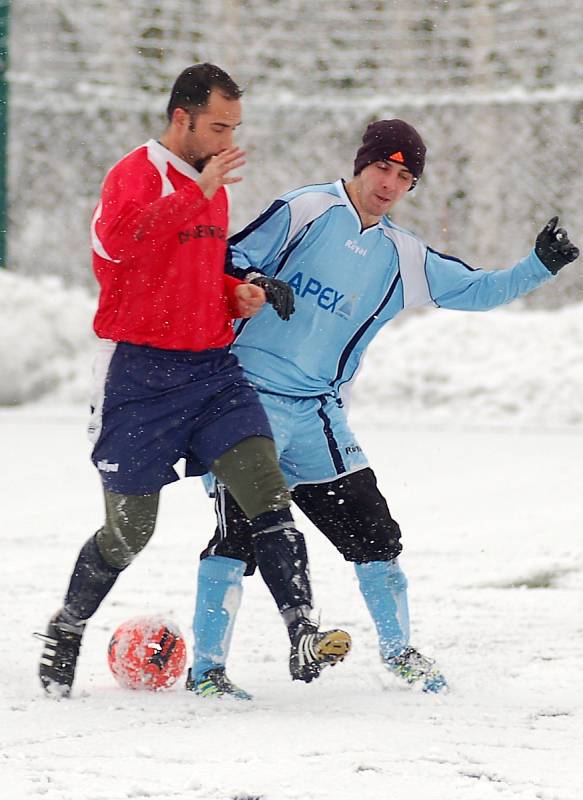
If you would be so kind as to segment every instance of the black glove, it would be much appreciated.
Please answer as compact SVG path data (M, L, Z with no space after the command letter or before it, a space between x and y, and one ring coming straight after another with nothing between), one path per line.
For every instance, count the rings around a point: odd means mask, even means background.
M265 276L262 276L251 279L250 283L260 287L265 291L267 302L271 304L281 319L288 321L295 309L293 289L289 285L283 281Z
M535 253L548 270L554 275L564 266L578 258L579 254L579 249L569 241L568 235L565 229L556 227L558 222L558 217L554 216L547 224L537 237L535 247Z

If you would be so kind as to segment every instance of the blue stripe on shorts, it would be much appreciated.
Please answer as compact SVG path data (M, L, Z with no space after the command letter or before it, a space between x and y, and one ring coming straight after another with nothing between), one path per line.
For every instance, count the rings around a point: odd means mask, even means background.
M343 475L368 467L368 461L348 423L341 401L334 395L298 398L273 394L260 389L259 394L272 428L280 465L290 489L302 483L318 483L332 481Z

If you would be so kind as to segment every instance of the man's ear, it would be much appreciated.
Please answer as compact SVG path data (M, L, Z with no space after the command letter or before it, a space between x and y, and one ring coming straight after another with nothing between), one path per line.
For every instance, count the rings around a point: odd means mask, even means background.
M194 130L194 125L193 125L191 116L184 108L178 107L174 109L171 120L171 124L181 127L187 126L191 131Z

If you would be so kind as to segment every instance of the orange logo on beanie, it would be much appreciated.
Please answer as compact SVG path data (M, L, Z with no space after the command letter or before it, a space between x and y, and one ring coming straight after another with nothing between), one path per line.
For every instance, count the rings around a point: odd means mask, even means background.
M403 154L399 151L389 156L387 160L394 161L402 163L406 162L405 161Z

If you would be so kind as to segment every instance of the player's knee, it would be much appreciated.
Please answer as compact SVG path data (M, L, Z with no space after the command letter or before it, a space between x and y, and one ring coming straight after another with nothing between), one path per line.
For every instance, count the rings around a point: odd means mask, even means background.
M117 528L105 525L96 535L96 544L104 560L111 566L119 570L125 569L134 559L143 548L147 542L143 539L128 537L125 532Z
M291 504L291 497L282 472L279 466L275 445L271 439L257 436L247 438L218 458L211 466L212 471L226 486L247 517L251 520L265 513L287 509Z
M257 517L268 512L282 511L291 507L291 496L279 467L276 462L275 465L267 464L255 476L253 491L243 499L246 506L242 507L249 519L253 520Z
M119 570L125 569L145 547L154 533L157 513L158 495L136 496L129 496L105 492L106 506L106 521L103 527L96 533L96 544L105 562Z
M401 534L398 524L392 520L385 525L377 525L373 530L363 533L362 528L354 530L353 534L345 537L337 543L337 547L347 562L365 563L381 561L388 562L395 560L402 553Z

